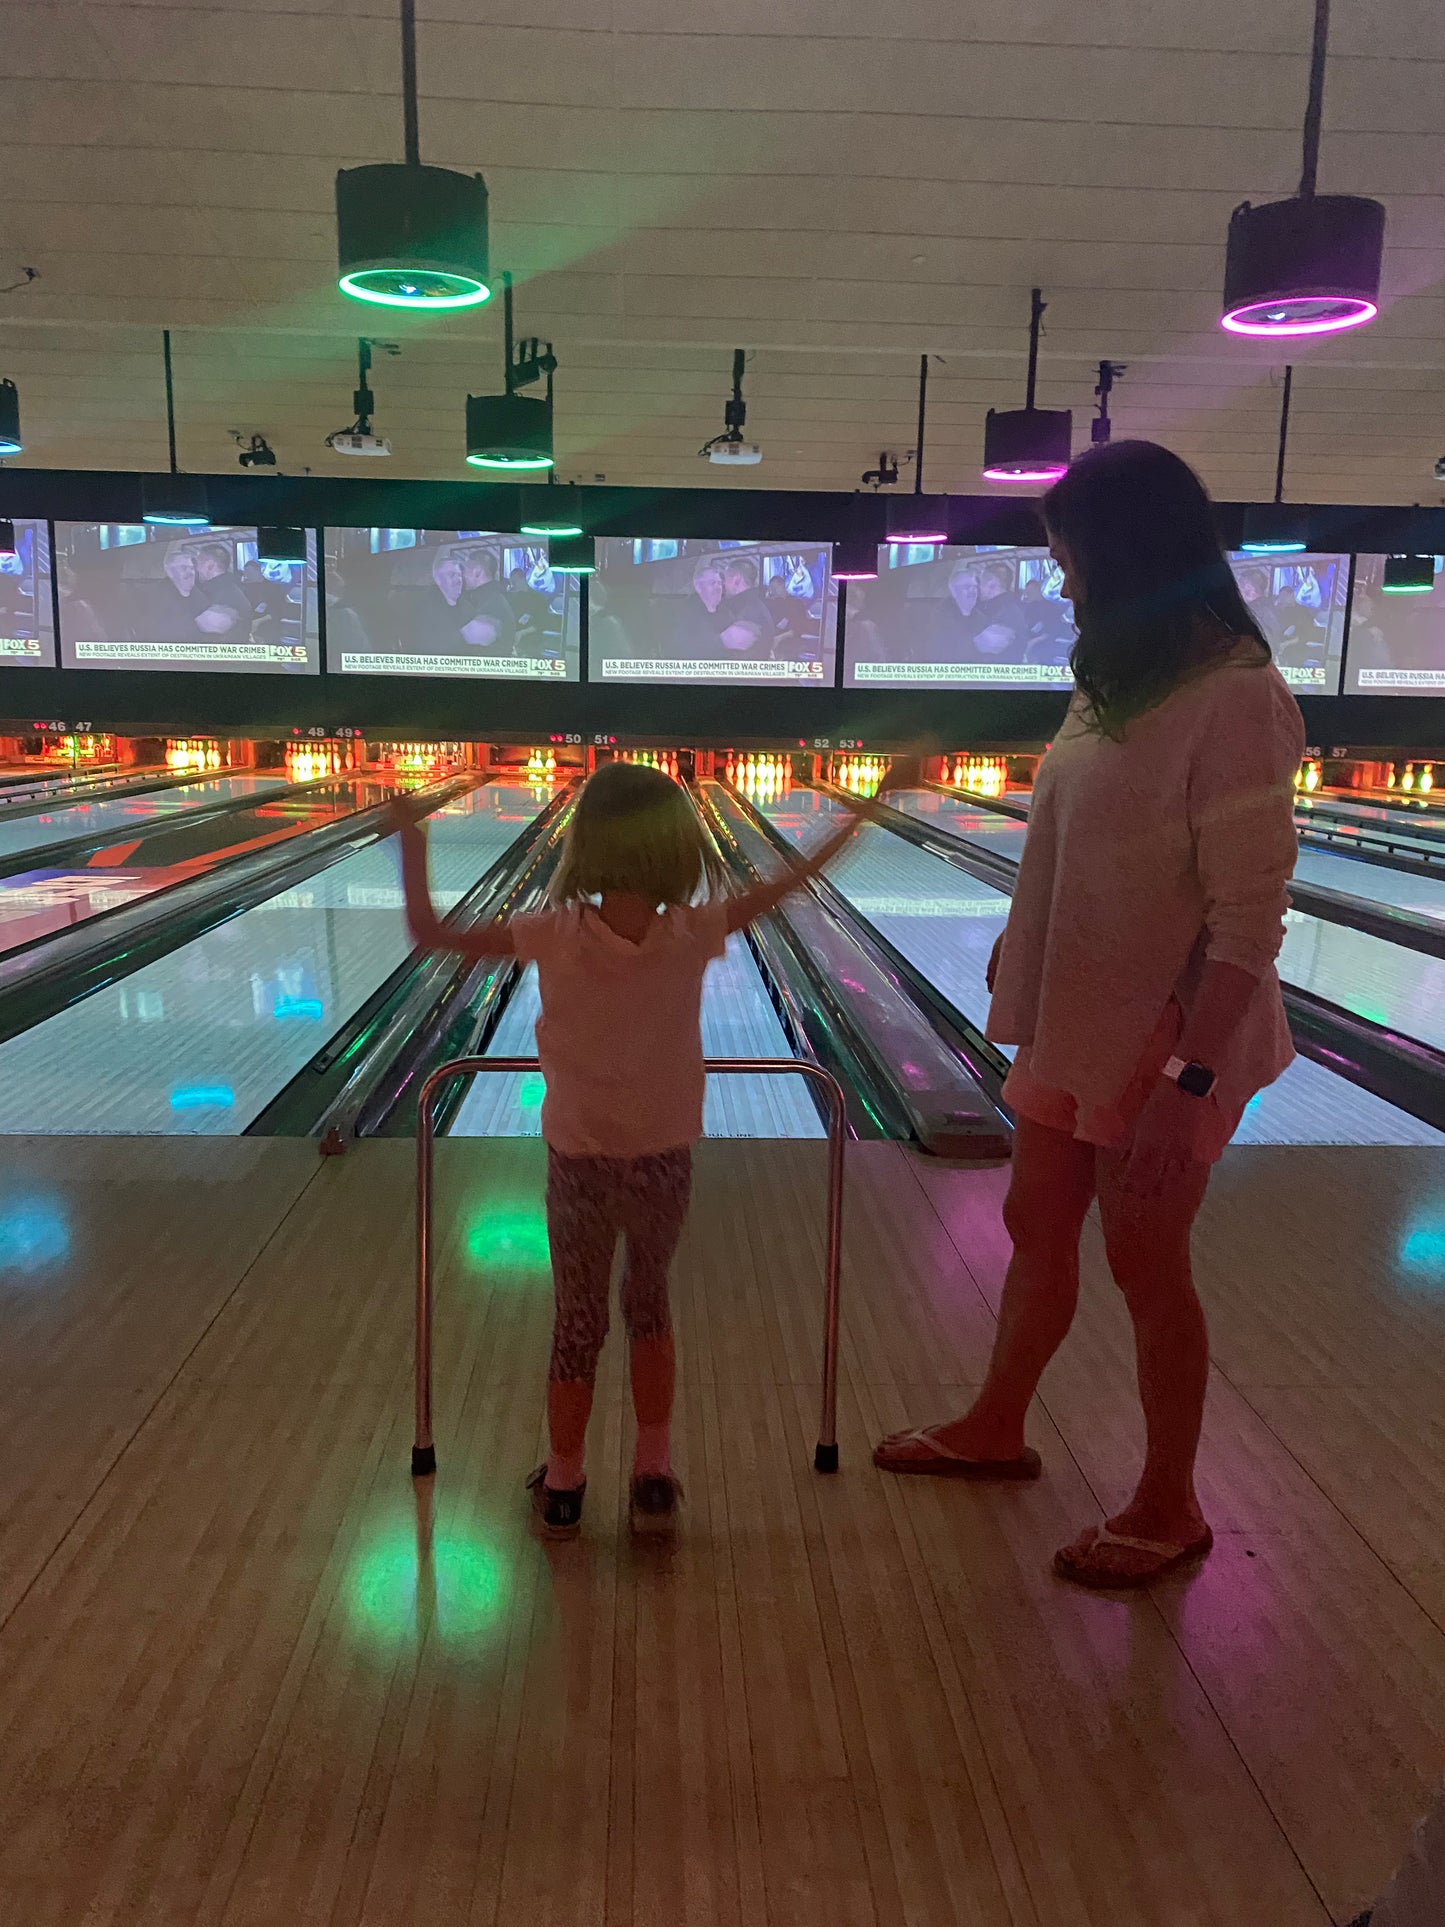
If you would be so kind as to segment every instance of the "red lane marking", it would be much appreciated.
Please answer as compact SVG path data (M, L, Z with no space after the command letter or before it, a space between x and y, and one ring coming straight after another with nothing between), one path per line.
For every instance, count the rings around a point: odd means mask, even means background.
M113 845L93 855L90 859L86 867L120 867L140 846L141 838L127 843Z

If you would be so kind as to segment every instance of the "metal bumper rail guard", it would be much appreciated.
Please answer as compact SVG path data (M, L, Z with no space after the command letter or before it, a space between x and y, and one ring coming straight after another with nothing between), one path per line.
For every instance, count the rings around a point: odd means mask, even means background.
M430 1475L437 1469L432 1425L433 1289L433 1097L441 1086L460 1076L487 1073L531 1073L541 1068L536 1057L470 1057L446 1061L427 1077L418 1094L416 1233L415 1433L410 1463L414 1478ZM704 1061L708 1074L795 1074L809 1080L827 1096L829 1159L821 1415L813 1462L817 1471L830 1474L838 1469L837 1418L837 1379L844 1161L847 1132L845 1093L836 1078L819 1066L794 1059L710 1058Z

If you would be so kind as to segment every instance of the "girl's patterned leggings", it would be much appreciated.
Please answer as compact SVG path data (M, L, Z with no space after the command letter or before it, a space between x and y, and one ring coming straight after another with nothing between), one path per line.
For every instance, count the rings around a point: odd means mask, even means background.
M620 1299L624 1323L630 1341L670 1336L669 1269L688 1212L691 1184L691 1146L635 1158L599 1156L569 1157L549 1148L546 1204L556 1309L549 1377L554 1381L592 1383L608 1328L611 1267L619 1235L625 1239L625 1266Z

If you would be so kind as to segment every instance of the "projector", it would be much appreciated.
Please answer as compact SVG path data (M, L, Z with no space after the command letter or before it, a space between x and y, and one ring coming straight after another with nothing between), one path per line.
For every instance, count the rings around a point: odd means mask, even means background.
M760 444L740 441L718 441L707 451L708 459L713 463L721 465L757 465L763 458Z
M374 434L352 430L336 432L327 437L327 446L337 453L359 457L387 457L392 453L389 439Z

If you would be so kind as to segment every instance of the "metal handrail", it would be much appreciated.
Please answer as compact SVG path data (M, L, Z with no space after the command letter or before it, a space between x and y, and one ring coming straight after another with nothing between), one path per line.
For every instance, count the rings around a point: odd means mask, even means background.
M437 1469L432 1426L433 1248L434 1092L458 1076L482 1073L529 1073L541 1068L536 1057L470 1057L448 1060L427 1076L418 1095L416 1222L415 1434L410 1461L413 1477L427 1476ZM847 1129L845 1094L838 1080L822 1067L796 1059L706 1058L707 1073L797 1074L823 1090L828 1103L829 1178L821 1415L814 1460L816 1471L830 1473L838 1470L837 1417L837 1379L844 1163Z

